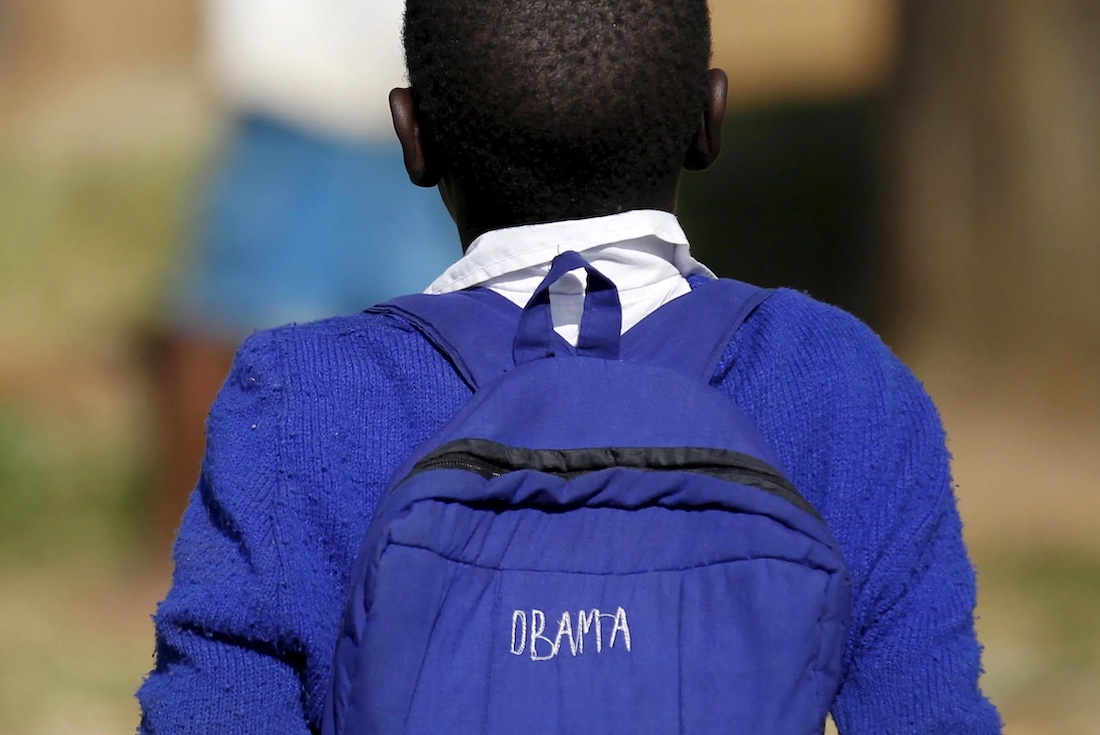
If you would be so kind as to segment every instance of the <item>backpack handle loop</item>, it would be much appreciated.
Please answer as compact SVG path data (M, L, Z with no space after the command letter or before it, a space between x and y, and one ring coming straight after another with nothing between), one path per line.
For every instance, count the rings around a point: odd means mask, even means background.
M513 356L516 364L564 354L613 360L619 359L622 317L619 295L614 284L576 252L567 251L560 254L553 260L549 271L528 302L520 316L513 346ZM574 350L554 332L550 298L550 287L568 273L580 269L586 270L588 280L576 349Z

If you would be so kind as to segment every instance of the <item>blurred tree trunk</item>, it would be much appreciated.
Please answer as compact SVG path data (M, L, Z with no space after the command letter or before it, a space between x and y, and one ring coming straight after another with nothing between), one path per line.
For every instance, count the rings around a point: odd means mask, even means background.
M883 331L887 329L879 274L885 244L881 226L879 98L889 73L897 42L895 4L884 0L712 0L716 61L730 76L730 109L725 123L723 154L712 170L683 179L679 215L699 256L718 273L764 285L792 287L849 310Z
M903 53L896 88L895 226L899 246L896 270L911 350L959 355L984 374L1041 375L1032 388L1060 383L1062 378L1095 376L1100 348L1100 2L1090 0L913 0L905 4Z

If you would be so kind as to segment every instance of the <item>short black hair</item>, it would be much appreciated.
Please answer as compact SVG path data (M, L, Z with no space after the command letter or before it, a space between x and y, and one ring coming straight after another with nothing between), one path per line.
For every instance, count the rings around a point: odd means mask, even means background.
M706 0L407 0L403 37L409 78L427 149L443 156L444 165L461 173L462 185L493 201L502 220L514 223L548 221L613 210L617 201L659 196L670 174L679 170L705 110L711 48L709 11Z

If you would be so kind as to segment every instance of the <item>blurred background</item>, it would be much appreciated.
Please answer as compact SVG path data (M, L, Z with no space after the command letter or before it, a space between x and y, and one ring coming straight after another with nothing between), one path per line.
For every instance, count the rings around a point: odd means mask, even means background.
M938 403L947 426L968 542L980 572L979 630L986 647L984 688L1002 710L1009 734L1100 732L1100 210L1100 0L712 0L717 61L731 76L731 97L723 157L716 169L687 178L680 215L700 257L724 275L803 289L861 315L914 368ZM247 323L202 324L188 298L215 289L193 275L196 260L228 231L247 241L238 211L218 206L259 188L268 208L287 210L264 185L302 175L295 198L344 172L354 180L359 155L382 161L386 144L370 105L336 92L352 62L380 69L354 28L382 28L392 17L340 22L351 62L332 65L346 72L327 97L299 66L249 78L265 51L240 45L240 17L294 3L201 0L0 0L0 733L132 732L139 714L131 695L153 662L150 614L168 586L167 548L183 491L196 477L201 416ZM291 35L272 24L268 36L306 57L302 29L323 39L324 26L299 23ZM349 312L383 297L366 291L320 309ZM416 256L424 283L442 269L430 255ZM259 314L254 320L316 317L304 307L300 314ZM248 167L257 159L291 161L281 169ZM372 178L400 190L401 176L381 172ZM290 94L263 86L270 77L285 81ZM325 107L334 94L351 109ZM345 211L327 202L309 211ZM341 232L356 226L335 214Z

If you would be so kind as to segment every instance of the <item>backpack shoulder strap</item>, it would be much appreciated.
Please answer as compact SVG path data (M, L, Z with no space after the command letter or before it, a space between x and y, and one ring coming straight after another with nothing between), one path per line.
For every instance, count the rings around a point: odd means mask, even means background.
M484 288L475 288L447 294L414 294L401 296L368 309L368 313L386 314L397 316L410 323L451 362L462 379L473 390L514 366L512 350L520 309L501 295Z
M761 303L774 293L774 289L765 289L731 279L713 279L690 278L692 291L664 305L647 316L624 335L621 350L622 359L668 368L709 382L734 334Z

